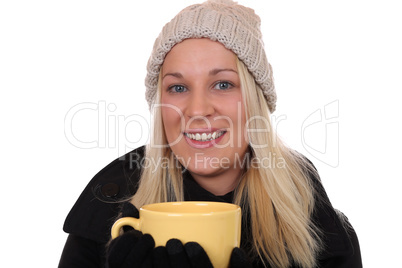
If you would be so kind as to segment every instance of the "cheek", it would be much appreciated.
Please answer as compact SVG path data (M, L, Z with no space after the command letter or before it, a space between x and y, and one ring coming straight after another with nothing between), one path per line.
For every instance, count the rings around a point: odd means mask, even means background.
M232 121L233 120L235 131L237 137L241 137L243 143L246 139L246 143L248 140L246 131L246 127L247 121L246 116L245 109L242 103L240 104L233 105L230 107L237 107L235 108L230 111Z
M166 121L175 122L173 121L181 120L182 114L182 108L179 104L179 102L177 99L162 93L161 100L161 106L162 118Z
M225 111L222 111L222 113L228 116L234 125L241 126L239 127L244 128L246 121L245 109L240 98L240 100L235 101L222 105L223 108L224 106Z
M182 118L182 113L178 108L174 107L166 106L168 107L162 107L162 111L161 109L162 114L162 118L164 122L168 122L173 123L177 122L180 123Z
M165 130L166 136L168 139L175 138L174 136L178 136L176 135L181 132L181 119L180 112L168 107L163 107L161 112L162 114L163 125Z

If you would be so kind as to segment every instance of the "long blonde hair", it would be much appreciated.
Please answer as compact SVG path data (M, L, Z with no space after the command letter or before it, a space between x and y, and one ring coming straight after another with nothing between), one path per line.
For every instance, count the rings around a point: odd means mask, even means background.
M242 62L238 60L237 64L247 118L248 129L265 129L264 133L259 131L248 132L251 156L248 161L253 163L245 168L241 181L235 191L234 202L242 207L243 216L248 215L251 230L252 244L252 251L247 253L251 256L259 256L263 263L267 262L273 267L287 267L294 263L302 267L314 267L316 263L316 255L320 245L316 228L310 219L314 206L314 192L311 180L308 174L315 171L303 157L286 147L277 136L271 126L269 109L264 99L262 91L257 84ZM183 201L183 185L182 168L167 144L160 109L153 109L154 122L151 137L151 143L147 145L144 160L144 164L147 168L143 170L138 189L131 202L138 208L146 204L160 202ZM261 160L270 162L270 167L264 167ZM160 82L157 93L157 101L160 102Z

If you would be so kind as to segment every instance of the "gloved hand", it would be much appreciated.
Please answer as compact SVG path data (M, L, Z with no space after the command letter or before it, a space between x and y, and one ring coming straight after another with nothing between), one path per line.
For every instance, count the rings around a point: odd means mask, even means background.
M252 268L252 265L245 252L241 248L237 248L237 247L233 249L230 260L229 265L230 268Z
M182 268L211 268L213 267L208 256L202 247L198 243L194 242L189 242L183 245L181 241L177 239L171 239L167 242L165 247L160 246L155 249L152 254L152 261L153 267L161 268L163 267Z
M154 249L155 245L153 238L148 234L143 235L141 232L127 226L123 227L124 234L112 240L107 249L107 263L109 268L134 267L141 267L147 263L150 263L152 250ZM139 211L130 203L126 202L123 206L122 211L122 217L132 217L139 218Z

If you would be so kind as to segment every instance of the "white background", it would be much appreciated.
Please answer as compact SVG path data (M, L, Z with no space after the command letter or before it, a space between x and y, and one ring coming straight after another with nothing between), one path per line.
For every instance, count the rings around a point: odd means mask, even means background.
M15 1L0 2L1 174L1 199L2 263L9 263L13 267L56 267L67 235L62 230L64 219L77 198L93 175L112 160L128 150L120 145L130 140L129 148L139 146L146 142L147 127L143 124L144 137L139 135L141 124L130 119L143 117L148 119L148 108L144 98L144 86L145 68L154 40L164 24L183 8L194 1L42 1ZM239 2L255 9L262 19L262 28L268 57L273 67L278 98L276 117L280 119L277 125L278 132L290 146L299 150L315 163L334 206L346 214L359 235L364 267L394 267L400 257L400 207L401 202L399 162L401 146L400 107L401 75L402 71L401 32L402 18L398 1L344 1L256 1L244 0ZM99 109L77 113L70 128L80 141L98 141L98 147L90 149L79 148L65 137L65 118L74 106L83 103L98 105ZM319 114L326 105L331 118L315 124L308 121ZM105 111L107 120L98 119L103 104L110 108Z

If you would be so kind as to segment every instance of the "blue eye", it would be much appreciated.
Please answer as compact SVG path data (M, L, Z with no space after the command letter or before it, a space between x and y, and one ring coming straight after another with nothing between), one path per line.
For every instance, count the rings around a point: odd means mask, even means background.
M181 93L186 91L187 90L185 86L179 85L174 85L170 87L169 86L169 91L173 93Z
M232 87L233 85L231 83L223 81L224 82L218 82L215 86L214 88L217 89L222 90L226 90Z

